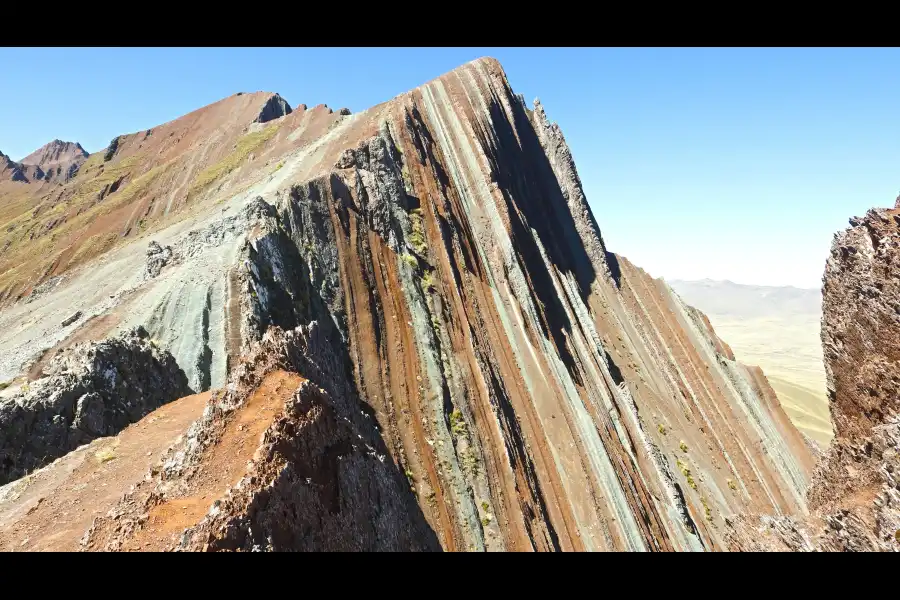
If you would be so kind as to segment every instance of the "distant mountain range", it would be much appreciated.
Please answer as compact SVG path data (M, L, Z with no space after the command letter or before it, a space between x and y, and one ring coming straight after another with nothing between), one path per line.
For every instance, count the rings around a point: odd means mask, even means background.
M716 315L747 318L770 317L788 317L794 315L819 315L821 311L822 298L820 289L811 289L788 286L781 287L748 285L738 284L727 280L721 281L704 279L697 281L669 280L669 285L688 303L710 315Z

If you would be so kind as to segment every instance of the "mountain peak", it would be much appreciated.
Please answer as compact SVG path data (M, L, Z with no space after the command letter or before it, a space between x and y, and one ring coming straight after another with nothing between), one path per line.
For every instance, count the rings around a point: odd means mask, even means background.
M54 139L19 161L22 164L39 166L45 170L50 167L69 165L80 159L86 159L88 154L78 142L69 142L58 139Z
M288 102L277 93L275 93L270 96L261 109L259 114L254 122L265 123L289 114L293 111Z
M18 162L24 167L35 167L32 179L44 179L64 182L71 178L89 155L79 143L54 139Z

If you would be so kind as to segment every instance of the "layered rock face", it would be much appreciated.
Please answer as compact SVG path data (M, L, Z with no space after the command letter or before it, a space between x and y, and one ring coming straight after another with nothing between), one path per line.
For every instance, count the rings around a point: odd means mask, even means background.
M404 550L439 550L439 545L409 490L409 482L390 459L373 419L363 411L347 376L346 365L333 349L339 346L315 322L287 333L273 327L252 350L242 365L234 372L231 386L213 397L202 418L191 427L182 441L169 451L156 475L141 482L109 515L96 521L80 545L87 550L399 551Z
M191 218L154 233L154 244L120 248L36 296L28 306L35 318L81 310L82 329L47 329L47 344L63 344L78 332L96 337L141 323L171 352L196 390L216 388L206 412L148 479L85 535L84 549L160 549L717 550L726 548L724 516L741 513L802 515L814 456L786 417L761 371L739 364L704 316L627 260L608 251L591 213L566 140L538 102L531 109L512 91L498 62L483 58L366 112L350 115L322 107L269 118L280 102L270 99L253 119L264 118L273 138L226 177L204 184ZM13 332L0 346L19 358L35 352L33 337ZM22 303L0 314L14 320Z
M13 480L98 437L113 435L161 405L190 393L185 376L170 354L157 348L143 329L137 329L123 336L98 343L83 343L61 352L50 361L45 376L24 385L11 397L0 400L0 484Z
M830 408L835 428L835 440L816 469L808 495L812 515L808 520L786 519L740 519L736 524L732 547L761 550L900 551L900 362L900 198L894 209L872 209L863 217L849 220L851 227L835 236L823 279L823 304L822 333Z

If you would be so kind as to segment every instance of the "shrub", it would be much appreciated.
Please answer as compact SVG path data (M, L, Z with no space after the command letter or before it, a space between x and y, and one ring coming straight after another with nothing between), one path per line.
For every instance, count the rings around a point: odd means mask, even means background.
M116 459L115 449L111 447L107 447L100 450L95 453L95 458L102 464L110 461Z
M420 209L413 209L410 213L411 230L409 240L415 251L420 255L424 255L427 249L427 245L425 239L423 217Z
M465 435L466 431L466 426L461 411L458 409L454 409L451 413L449 418L450 422L450 427L451 433L455 436Z
M404 253L401 258L412 268L416 268L418 265L418 261L415 257L410 254Z
M433 270L428 270L423 274L422 279L422 283L423 289L427 292L431 292L435 291L435 284L433 274Z
M702 505L704 509L705 517L707 521L712 522L713 518L711 510L709 506L705 497L701 497L700 500Z

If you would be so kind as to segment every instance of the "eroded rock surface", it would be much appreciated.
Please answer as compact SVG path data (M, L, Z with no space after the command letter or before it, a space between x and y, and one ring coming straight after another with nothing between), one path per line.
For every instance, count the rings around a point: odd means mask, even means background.
M162 247L157 241L151 241L148 246L147 253L147 261L145 278L155 278L160 272L169 262L172 258L172 248L169 246Z
M107 196L123 205L106 220L134 236L144 218L175 223L154 233L149 272L146 241L108 250L81 264L66 252L34 280L17 271L0 289L0 301L13 302L32 281L46 282L74 263L87 266L36 297L0 311L0 325L34 319L34 325L0 334L0 373L10 373L50 345L142 324L177 361L195 392L218 387L204 416L166 460L85 537L85 549L248 549L642 550L716 550L726 548L724 517L735 514L806 514L805 492L814 461L809 448L785 415L761 371L739 364L702 314L688 307L663 283L607 249L584 194L566 139L537 102L531 109L512 90L498 62L482 58L374 108L351 115L302 106L263 125L254 122L273 96L234 96L149 131L122 137L101 175L100 155L76 179L108 181L107 169L123 174L123 187ZM78 309L85 322L70 333L57 325Z
M80 344L55 356L45 370L46 376L24 385L14 397L0 400L0 485L13 480L98 437L113 435L159 406L190 393L185 376L168 352L156 348L143 329L137 329L124 336L97 343Z
M808 495L811 518L807 520L779 518L744 518L737 520L731 542L732 548L757 550L900 551L900 278L900 199L895 209L872 209L863 217L849 220L851 227L835 236L824 274L822 332L830 407L835 427L835 439L816 469Z
M266 102L261 109L259 114L255 120L258 123L265 123L286 115L292 112L290 105L279 94L273 94Z
M42 174L41 178L47 181L64 183L74 177L81 165L85 162L89 155L78 142L67 142L57 139L45 145L20 161L21 164L39 168Z
M272 327L233 374L227 390L214 394L202 418L190 428L184 440L169 451L153 478L144 481L105 517L97 520L81 544L88 550L396 551L440 550L437 539L421 513L407 479L390 459L373 418L364 412L347 381L346 364L334 353L332 341L316 323L287 332Z

